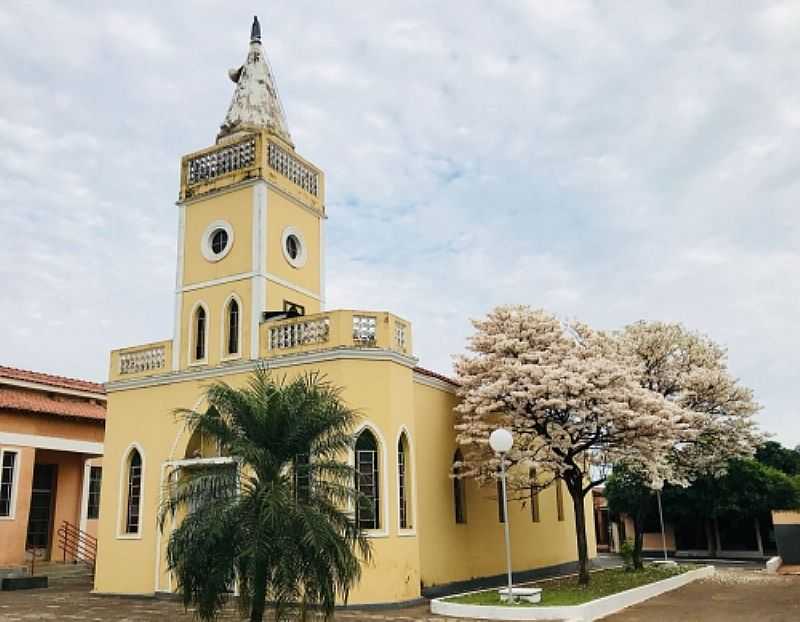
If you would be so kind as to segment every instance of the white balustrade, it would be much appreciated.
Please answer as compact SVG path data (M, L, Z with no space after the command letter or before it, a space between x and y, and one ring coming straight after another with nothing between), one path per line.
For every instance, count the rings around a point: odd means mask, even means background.
M164 368L166 363L165 350L164 345L130 352L126 352L119 355L119 371L120 375L137 373L156 370Z

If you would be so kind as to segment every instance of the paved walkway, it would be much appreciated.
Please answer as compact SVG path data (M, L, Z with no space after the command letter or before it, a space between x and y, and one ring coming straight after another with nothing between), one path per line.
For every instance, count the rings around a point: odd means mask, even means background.
M800 622L800 577L767 575L756 570L726 568L719 571L715 578L694 583L607 618L607 622L752 622ZM11 592L0 592L0 622L25 622L42 620L88 622L189 622L192 618L192 611L185 612L180 604L171 600L91 596L86 585L73 584L53 587L48 589ZM432 616L426 604L412 608L372 611L345 610L337 612L336 618L350 622L449 622L455 619ZM241 620L232 610L221 619L228 621Z
M690 584L682 588L655 598L606 618L603 622L654 622L669 621L692 622L800 622L800 577L768 575L761 570L726 568L719 569L715 577Z

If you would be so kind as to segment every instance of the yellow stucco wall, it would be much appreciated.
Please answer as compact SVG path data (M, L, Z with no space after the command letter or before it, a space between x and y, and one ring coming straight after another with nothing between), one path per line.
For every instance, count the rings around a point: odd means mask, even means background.
M156 551L158 536L156 518L163 465L167 460L183 458L189 439L171 412L177 407L197 407L206 381L190 381L167 385L113 392L109 394L99 533L99 553L95 587L98 592L147 594L170 588L169 577L162 571L156 587ZM401 426L406 425L413 447L414 439L412 372L408 367L387 361L337 360L313 365L343 389L343 399L363 414L363 422L375 429L382 444L380 460L382 474L381 493L384 500L382 532L373 538L374 563L364 568L363 580L351 595L351 602L395 602L419 597L419 562L416 536L397 536L397 483L394 470L397 441ZM142 527L139 537L121 535L121 504L125 482L122 464L132 443L140 445L143 458L143 490ZM290 376L310 370L306 364L274 372ZM235 386L244 382L246 374L225 376L225 381Z
M281 193L270 187L267 194L267 272L283 280L319 295L320 291L320 223L320 213L308 209L304 209ZM285 229L290 226L295 228L302 234L307 252L306 262L302 267L296 268L286 261L283 251L282 236Z
M418 448L420 535L420 555L423 585L430 586L505 573L505 555L503 525L498 519L498 505L494 486L481 487L474 481L466 481L466 524L455 524L453 482L449 475L456 446L453 408L457 402L454 395L420 384L415 384L415 414ZM510 502L509 512L512 552L512 565L515 571L529 570L573 561L577 559L574 525L574 514L568 493L564 490L564 521L557 521L555 489L551 487L539 494L540 522L533 522L529 503ZM591 557L597 556L591 510L591 497L586 497L587 533Z
M183 293L181 353L180 367L184 368L198 365L194 357L194 325L193 318L198 305L202 304L206 310L207 323L206 327L207 335L206 365L214 366L225 360L236 360L250 357L252 307L251 302L252 280L248 278L243 280L210 286ZM224 338L226 334L226 307L231 296L235 296L239 303L240 347L238 356L230 356L226 354Z
M185 227L183 251L184 269L183 285L189 285L221 278L236 274L246 273L252 270L253 200L253 187L249 186L241 189L193 201L185 206ZM224 220L232 226L233 234L233 243L226 257L214 262L206 260L201 251L203 235L209 225L218 220Z
M467 483L467 525L454 524L452 481L449 476L454 448L453 394L417 383L410 368L394 362L377 360L330 360L309 365L303 364L275 370L274 374L292 376L314 368L343 389L342 398L362 415L359 426L370 426L380 443L381 530L372 534L373 562L364 567L362 580L351 594L350 603L383 603L409 600L420 597L420 584L435 585L504 572L503 526L498 520L494 489L481 489L473 482ZM193 381L111 392L105 442L106 454L101 498L100 545L95 588L99 592L147 594L174 589L162 560L157 571L157 549L163 557L167 535L159 536L156 520L163 465L166 461L185 458L189 438L171 412L177 407L199 407L204 381ZM575 560L575 540L569 496L565 494L565 521L556 521L555 492L551 488L540 494L541 523L532 523L529 507L514 503L510 509L514 568L521 571ZM141 536L121 536L121 504L126 479L121 466L133 442L140 446L145 466ZM411 515L409 528L400 531L396 464L398 439L405 430L410 449ZM246 374L227 375L222 379L236 387L246 379Z

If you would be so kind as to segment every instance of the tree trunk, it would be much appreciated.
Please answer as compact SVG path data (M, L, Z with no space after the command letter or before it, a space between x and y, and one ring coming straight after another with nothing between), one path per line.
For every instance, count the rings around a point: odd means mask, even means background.
M643 568L642 556L643 540L643 521L639 512L633 516L634 534L633 565L634 570L639 570Z
M575 478L567 477L565 481L573 503L575 522L577 551L578 555L578 583L583 586L588 585L590 580L588 564L588 546L586 532L585 508L583 502L584 496L582 488L583 481L579 476L577 482L571 481Z
M253 588L250 618L250 622L262 622L264 614L266 598L266 569L266 563L260 560L255 560L255 569L253 579Z
M639 570L643 568L642 553L643 547L644 519L650 499L646 497L640 501L636 513L632 517L634 528L634 541L633 562L634 570Z

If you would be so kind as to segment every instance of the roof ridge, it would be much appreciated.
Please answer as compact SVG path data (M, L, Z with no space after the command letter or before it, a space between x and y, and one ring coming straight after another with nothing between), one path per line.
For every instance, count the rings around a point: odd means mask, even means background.
M41 383L61 387L105 394L105 388L104 384L86 380L31 370L24 369L11 366L0 365L0 378L7 378Z

